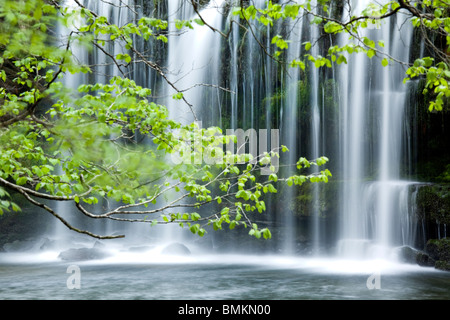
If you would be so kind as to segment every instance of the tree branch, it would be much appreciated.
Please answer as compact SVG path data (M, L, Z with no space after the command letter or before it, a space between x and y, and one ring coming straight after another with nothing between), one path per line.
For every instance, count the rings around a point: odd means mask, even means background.
M21 189L16 190L21 193L29 202L39 207L44 209L55 217L62 222L65 226L71 230L79 233L88 235L94 238L101 239L112 239L123 238L126 236L122 235L117 235L103 236L95 234L86 230L84 230L74 227L51 208L44 204L39 202L34 199L26 192Z

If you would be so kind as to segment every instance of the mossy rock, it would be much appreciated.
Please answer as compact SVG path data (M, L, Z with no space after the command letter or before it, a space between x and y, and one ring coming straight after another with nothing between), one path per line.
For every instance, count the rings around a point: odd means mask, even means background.
M404 246L397 248L397 253L398 257L402 262L409 263L416 263L417 261L417 257L419 253L419 251L408 246Z
M432 259L436 260L435 267L436 269L450 271L450 239L446 238L441 239L430 239L427 243L425 247L426 252Z
M435 268L440 270L449 271L450 271L450 261L446 261L441 260L437 261L436 260Z
M417 197L417 213L419 219L424 219L432 223L437 222L443 224L450 224L450 187L447 185L434 185L432 186L424 186L420 188Z
M431 257L427 254L423 252L418 252L415 258L416 261L418 265L426 267L431 267L435 266L436 261Z
M429 239L425 247L425 250L433 259L438 260L443 260L450 261L450 239L446 238L442 238L444 239Z

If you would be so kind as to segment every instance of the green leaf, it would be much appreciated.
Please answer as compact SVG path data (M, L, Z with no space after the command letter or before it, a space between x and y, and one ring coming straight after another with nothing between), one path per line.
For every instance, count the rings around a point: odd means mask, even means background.
M389 62L387 58L384 58L381 63L383 67L384 67L388 66Z
M293 179L294 178L290 177L286 180L286 182L288 186L292 186L293 184Z
M27 177L19 177L16 181L17 184L19 185L23 185L27 183L28 179Z
M337 62L338 66L339 65L343 63L347 64L347 60L345 56L343 55L339 55L339 56L336 62Z
M310 42L306 42L304 43L305 45L305 50L308 51L310 50L312 45L311 44Z
M327 33L336 33L342 30L342 26L339 24L333 21L328 21L324 26L324 31Z
M375 50L370 49L370 50L367 51L367 55L369 58L373 58L371 57L375 56L376 53Z
M434 61L435 60L431 57L423 57L422 60L424 63L425 67L429 67L432 66L432 65Z
M205 25L203 21L204 20L198 19L194 19L193 21L197 24L201 26L204 26Z
M271 239L272 236L270 230L266 228L260 231L264 232L263 233L263 237L266 239Z
M21 210L21 209L16 203L12 202L10 203L11 205L11 207L14 212L20 212Z
M193 234L194 234L198 233L201 228L199 224L193 224L195 225L191 225L190 230Z
M228 215L230 210L230 208L226 207L222 209L220 213L222 215Z
M179 92L175 94L171 97L175 100L179 100L183 99L183 93L181 92Z

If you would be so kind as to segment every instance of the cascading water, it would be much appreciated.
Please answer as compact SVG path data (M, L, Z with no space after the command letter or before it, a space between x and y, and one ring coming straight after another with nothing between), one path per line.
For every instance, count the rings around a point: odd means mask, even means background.
M95 67L95 72L91 74L85 74L81 73L75 74L66 74L63 79L65 86L71 90L73 95L77 95L77 89L80 85L90 83L107 83L111 77L119 75L119 71L113 66L112 61L99 50L87 51L84 46L75 43L72 47L72 55L79 63ZM118 2L115 7L102 2L85 0L83 4L86 7L101 16L107 17L110 21L119 25L123 25L132 19L131 12L127 9L131 1L121 1L121 6ZM74 221L74 215L70 214L77 209L67 202L59 202L56 206L56 211L61 214L63 218L76 225L87 223L82 219L78 219L78 221ZM52 236L60 242L68 241L70 234L61 222L58 219L55 223L54 231ZM62 41L69 41L68 39L76 34L76 29L70 30L62 26L58 26ZM95 225L96 232L107 233L113 232L110 222L105 224ZM107 49L116 54L124 53L125 49L116 42ZM70 8L77 8L78 4L74 1L68 0L64 4ZM82 21L73 21L75 29Z
M416 210L421 211L421 185L408 180L406 175L414 171L415 133L415 102L402 85L403 69L395 64L383 69L378 56L372 58L356 53L348 57L348 63L318 70L306 59L306 70L280 65L266 53L274 53L273 36L289 34L289 47L285 52L288 59L303 58L306 53L325 55L328 44L346 45L349 39L324 34L311 20L311 15L300 12L299 21L284 20L267 29L254 21L247 22L232 14L232 5L253 4L263 8L264 0L242 1L217 1L77 0L120 26L143 15L171 20L170 29L162 32L170 38L168 43L145 41L136 37L133 45L162 67L166 76L184 95L204 127L214 125L229 129L280 129L280 142L291 150L279 160L294 163L301 155L309 158L324 155L330 158L329 166L333 176L328 185L306 183L299 188L282 188L266 202L268 210L257 218L269 223L273 237L270 241L247 236L248 229L212 231L199 241L202 245L214 238L210 250L198 250L177 224L151 227L147 224L115 224L81 219L72 206L60 203L57 211L75 225L101 234L119 231L128 238L98 243L75 236L56 220L55 234L56 242L68 235L67 247L23 249L10 242L0 251L0 299L123 299L174 300L176 304L163 305L171 313L189 310L175 301L182 299L288 299L448 299L450 278L448 273L407 263L398 263L389 256L392 248L404 245L423 247L427 229L416 219ZM194 120L189 104L171 98L177 92L161 78L159 72L143 66L138 58L128 66L127 75L141 85L152 89L152 101L168 106L171 116L186 123ZM390 18L378 29L362 33L377 41L384 40L387 53L400 60L408 61L411 32L404 22ZM96 73L86 76L66 76L64 84L73 90L80 84L108 81L117 70L103 54L95 49L89 52L71 43L72 54L82 62L95 66ZM206 23L229 36L224 37L207 26L177 29L173 20L190 20L199 18L192 8L194 2ZM167 255L163 249L171 241L184 242L192 254L185 255L186 251ZM61 254L86 248L89 256L62 259ZM368 4L368 0L349 0L356 13ZM250 242L259 246L257 251L241 250L241 244ZM344 14L349 11L338 1L329 1L330 7L334 5ZM60 29L60 38L64 44L71 31ZM436 237L447 236L445 227L437 230ZM113 54L121 53L122 46L109 47ZM212 310L211 316L221 313L212 306L202 310ZM314 44L309 53L304 46L306 41ZM280 166L281 175L294 172ZM90 256L98 250L110 256ZM230 241L216 242L223 235ZM272 142L269 130L266 140ZM325 257L315 253L329 253Z
M168 71L167 78L179 88L190 105L171 97L177 93L170 85L158 83L156 73L147 68L135 67L130 71L141 85L161 89L158 102L167 106L171 115L181 122L188 123L194 120L192 109L204 127L212 125L234 129L280 129L280 144L286 145L290 149L288 162L294 163L298 157L306 155L312 159L328 153L326 146L333 145L337 175L341 180L339 198L340 223L337 227L336 243L338 256L362 258L370 251L377 255L384 250L371 249L413 244L415 224L410 197L415 193L414 183L401 180L400 166L405 133L403 127L407 92L402 83L403 73L401 66L393 65L383 69L378 58L369 59L363 54L354 54L348 58L348 64L336 67L326 76L311 65L302 73L299 68L282 68L260 48L263 43L255 41L253 34L266 40L266 50L272 50L270 40L276 34L288 30L290 43L286 53L288 60L301 57L304 53L303 44L305 40L313 43L311 55L321 54L319 28L307 18L268 28L249 24L247 32L241 32L239 17L226 12L227 1L213 1L198 8L201 17L208 25L200 26L193 23L193 30L176 28L175 20L192 20L198 17L191 3L179 0L166 2L170 38L166 49L148 48L138 40L136 46L158 54ZM362 31L374 41L384 40L386 52L399 60L408 61L411 33L400 21L386 20L379 29ZM283 195L290 208L278 210L275 202L269 216L284 227L283 243L278 245L284 253L295 254L299 232L295 217L299 209L294 206L296 193L291 188ZM106 2L85 1L85 5L108 17L112 23L122 25L137 18L131 15L131 7L135 8L134 15L146 14L143 3L122 2L115 7ZM320 221L322 187L315 183L311 189L309 236L312 251L319 252L326 236ZM81 50L73 53L82 61L97 66L97 73L89 78L64 80L71 88L81 83L103 81L117 72L99 51L87 55ZM181 232L176 225L165 233L157 235L172 240ZM360 12L370 1L356 1L353 12ZM328 128L324 123L338 117L337 129ZM330 112L326 99L332 99L338 108ZM226 39L211 29L230 31ZM131 225L132 234L145 234L135 231L146 227ZM336 41L341 45L348 43L348 39L341 35ZM309 118L308 131L298 125L306 121L302 117ZM328 90L324 81L333 82L333 90ZM114 46L111 50L117 55L123 48ZM264 7L263 0L253 2L256 7ZM272 98L279 93L280 99ZM218 87L227 87L227 92Z
M321 156L320 144L321 128L321 118L319 108L319 73L317 68L311 68L310 83L310 88L311 92L310 97L311 119L311 147L310 158L315 159ZM315 254L319 252L320 241L319 218L319 200L319 196L320 188L318 184L313 184L312 189L312 209L311 211L313 216L312 229L312 247ZM310 35L311 37L310 41L313 43L319 40L318 28L312 28ZM319 50L318 46L313 46L311 54L316 57L319 54Z
M204 126L211 125L220 125L221 113L221 103L218 93L220 82L219 72L221 66L220 61L221 38L212 30L205 26L200 26L193 23L194 30L177 30L175 23L169 23L169 34L181 33L179 37L170 40L168 47L167 67L170 71L169 78L183 93L187 101L192 105L192 109ZM169 21L181 21L198 19L193 7L188 1L168 1ZM221 31L223 18L221 13L223 1L213 1L199 12L203 20L211 27ZM188 123L194 121L192 110L182 102L167 98L169 112L181 122ZM168 88L168 97L176 93L172 88Z
M362 54L356 54L341 71L340 78L343 85L341 107L342 113L341 124L343 131L341 142L341 151L343 167L342 214L340 233L339 255L358 257L368 256L368 248L373 246L384 249L377 250L373 257L386 257L386 250L395 245L411 245L410 242L397 241L403 227L395 222L406 214L399 206L401 201L405 201L405 195L410 194L409 190L412 182L400 180L400 169L405 108L407 93L406 87L402 86L403 68L395 64L382 69L379 59L370 60ZM379 29L367 30L360 36L367 36L375 41L383 40L385 51L400 61L409 61L411 33L400 17L396 20L386 20ZM369 1L358 1L354 8L356 14L366 7ZM346 43L347 39L341 39L341 44Z

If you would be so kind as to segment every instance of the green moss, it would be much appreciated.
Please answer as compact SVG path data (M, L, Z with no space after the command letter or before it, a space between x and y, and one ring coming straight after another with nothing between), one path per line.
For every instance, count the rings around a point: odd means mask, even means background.
M436 261L435 264L435 268L442 270L450 271L450 238L444 238L442 239L429 239L425 247L425 251L432 259Z
M450 164L447 164L445 167L444 171L439 174L437 178L437 180L447 183L449 183L450 181Z
M450 262L448 261L437 261L435 265L435 268L440 270L449 271L450 271Z
M300 216L312 216L318 212L320 218L326 218L335 217L337 214L337 208L339 208L338 201L338 192L339 182L330 182L325 184L323 183L319 184L307 183L300 187L296 196L290 204L290 208L296 214Z
M450 224L450 185L434 185L432 186L424 186L420 188L417 197L417 209L418 217L423 220L445 224Z

